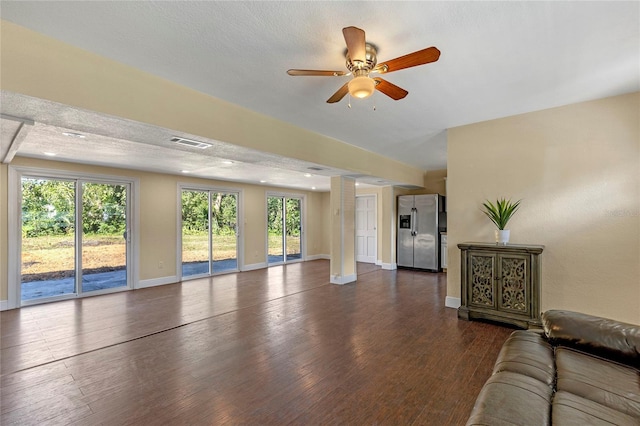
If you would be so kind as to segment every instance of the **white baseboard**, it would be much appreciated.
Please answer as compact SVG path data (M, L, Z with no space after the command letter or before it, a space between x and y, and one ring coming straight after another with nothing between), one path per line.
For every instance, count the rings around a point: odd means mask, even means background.
M461 298L446 296L445 301L445 306L450 308L454 308L456 309L460 307L461 305Z
M326 254L317 254L315 255L310 255L306 256L306 260L308 261L315 260L323 259L324 260L330 260L330 255Z
M259 263L244 265L241 269L242 272L256 270L266 268L269 266L266 262L262 262L260 263Z
M330 277L330 283L335 284L341 285L346 284L357 281L357 274L351 274L353 275L349 275L343 276L335 275Z
M397 268L397 264L395 263L382 263L381 265L383 270L396 270Z
M376 266L382 266L383 264L384 263L380 260L376 260L375 263Z
M144 280L140 280L138 284L137 289L152 287L163 285L176 283L179 282L179 278L176 276L166 276L168 277L163 277L152 279Z
M0 311L4 311L9 309L9 307L8 300L0 300Z

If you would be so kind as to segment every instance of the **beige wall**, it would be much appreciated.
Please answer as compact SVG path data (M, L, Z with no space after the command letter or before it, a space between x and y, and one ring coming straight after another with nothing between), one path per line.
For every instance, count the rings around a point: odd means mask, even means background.
M306 215L307 219L307 224L305 229L307 241L307 255L324 255L329 253L328 244L329 237L324 224L330 206L326 205L326 214L324 210L325 206L323 205L325 193L309 193L307 197ZM323 251L326 243L327 251ZM327 241L325 244L325 238Z
M382 216L383 228L380 234L382 241L382 252L381 259L383 266L388 265L395 265L396 261L396 233L395 229L396 205L396 195L392 186L382 187L382 207L383 205Z
M439 170L429 171L425 173L424 184L424 190L421 191L421 193L428 194L437 194L446 195L446 184L447 170L445 169Z
M331 239L331 211L330 207L331 199L331 192L325 192L321 194L321 213L322 243L321 248L318 254L330 256L331 246L330 247Z
M542 256L542 310L557 308L581 311L640 324L640 95L635 93L448 129L448 215L449 261L447 294L451 297L460 297L460 253L456 245L464 241L492 241L494 228L479 208L483 200L504 197L523 199L521 209L509 224L512 243L542 244L546 246Z
M306 208L307 231L306 236L307 256L322 254L328 239L322 226L328 213L323 210L329 206L324 203L324 194L313 192L227 182L112 168L100 167L16 157L11 165L106 175L121 176L140 179L140 226L139 275L140 281L179 275L176 263L177 255L177 231L178 183L183 183L241 190L243 194L244 232L242 238L244 245L244 263L249 265L266 262L266 193L270 191L293 193L304 195L307 203ZM0 265L0 300L7 300L8 294L7 265L7 184L7 165L1 164L0 169ZM164 267L160 268L159 262L163 262Z
M244 230L244 250L245 256L244 260L245 264L255 264L267 262L267 258L266 247L267 243L266 236L266 200L267 196L266 193L274 188L263 187L251 185L243 186L244 192L243 196ZM311 217L313 220L313 213Z
M136 172L133 176L140 179L140 250L139 279L144 280L178 275L177 255L176 246L178 240L177 229L178 212L177 185L180 177L176 176ZM59 165L67 170L114 174L117 173L132 176L131 171L112 170L104 170L93 167L79 166ZM163 262L164 266L161 270L158 262Z

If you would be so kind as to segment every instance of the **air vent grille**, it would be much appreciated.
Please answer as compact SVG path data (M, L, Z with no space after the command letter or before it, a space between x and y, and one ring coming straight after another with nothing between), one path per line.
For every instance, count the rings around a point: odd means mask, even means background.
M193 140L179 137L172 137L171 141L179 145L195 148L201 149L205 149L211 147L212 145L207 143Z
M312 166L307 168L309 169L307 170L318 171L327 170L325 169L320 167Z

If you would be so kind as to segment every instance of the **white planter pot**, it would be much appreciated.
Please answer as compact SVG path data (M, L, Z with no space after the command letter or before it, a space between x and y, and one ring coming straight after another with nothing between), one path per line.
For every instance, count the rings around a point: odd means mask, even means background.
M505 245L509 242L510 234L510 230L495 230L495 234L496 244L501 245Z

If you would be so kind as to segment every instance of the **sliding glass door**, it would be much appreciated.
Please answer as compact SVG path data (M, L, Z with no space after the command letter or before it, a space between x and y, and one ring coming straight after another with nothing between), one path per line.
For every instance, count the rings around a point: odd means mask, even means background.
M238 193L198 189L186 189L181 189L181 201L182 221L181 225L182 259L182 277L188 277L206 276L218 273L238 271Z
M302 199L298 197L291 197L275 195L267 196L267 218L268 262L270 265L302 260Z
M128 232L127 217L128 189L127 185L110 183L82 182L82 233L81 237L82 269L82 293L93 292L107 288L127 287Z
M23 301L76 294L76 181L48 178L39 178L23 177L21 181L22 208L21 223L21 299Z
M302 227L301 216L302 210L301 205L303 201L299 198L286 198L285 207L285 216L284 220L285 226L285 250L286 256L285 261L300 260L302 257L302 243L301 239L302 233Z
M182 190L181 196L182 212L182 277L191 276L206 275L210 274L210 259L211 247L210 234L209 191L189 190Z
M22 304L67 297L75 297L98 292L107 292L130 287L128 269L129 257L129 203L130 183L107 182L40 176L22 176L20 182L21 199L20 298Z

